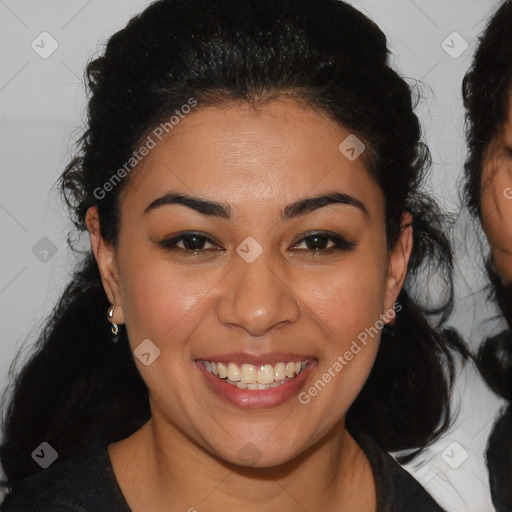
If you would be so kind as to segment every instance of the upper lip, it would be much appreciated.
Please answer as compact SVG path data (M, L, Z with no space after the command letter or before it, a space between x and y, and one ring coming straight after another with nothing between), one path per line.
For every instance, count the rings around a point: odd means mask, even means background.
M210 355L194 357L195 360L199 360L215 362L243 364L250 364L256 366L267 364L273 364L281 362L302 361L316 359L311 355L298 354L289 352L275 352L264 354L252 354L244 352L237 352L235 353Z

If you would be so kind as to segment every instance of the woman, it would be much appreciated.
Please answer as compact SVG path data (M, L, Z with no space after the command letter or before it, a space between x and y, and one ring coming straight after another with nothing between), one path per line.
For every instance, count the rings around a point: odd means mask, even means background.
M508 329L486 340L480 348L477 359L483 376L493 391L510 402L501 413L489 438L486 454L492 500L498 512L512 511L512 410L510 404L512 396L512 338L510 330L512 323L512 201L512 102L511 98L512 82L512 0L504 2L489 21L479 43L472 66L463 81L463 94L466 110L467 132L469 151L466 163L466 201L474 217L480 221L490 246L491 254L487 266L491 284L491 292L498 304L507 322Z
M87 69L90 91L88 124L77 155L62 174L61 186L79 232L89 233L91 249L59 302L40 339L40 349L20 374L6 416L1 458L10 490L1 512L35 509L89 511L247 510L438 511L442 508L387 452L400 450L406 462L439 436L450 423L449 397L454 370L452 348L465 349L453 334L430 327L428 313L443 322L450 309L452 260L439 209L420 189L430 158L423 144L408 85L389 66L386 38L376 25L352 7L336 0L285 1L239 0L159 0L110 38L104 55L92 61ZM432 264L443 272L448 283L446 304L429 312L402 287L418 270Z

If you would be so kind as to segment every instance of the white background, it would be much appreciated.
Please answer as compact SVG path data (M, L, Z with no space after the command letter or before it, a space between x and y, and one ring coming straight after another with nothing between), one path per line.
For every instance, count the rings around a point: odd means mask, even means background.
M36 1L0 0L0 144L1 164L0 187L0 317L1 325L0 366L1 390L6 387L9 366L22 345L25 349L18 367L30 353L36 334L70 276L75 260L65 244L69 225L66 212L52 187L70 158L74 139L80 130L85 104L83 69L88 59L96 54L109 36L124 26L128 19L148 5L148 1L52 0ZM459 216L457 231L452 234L457 253L457 306L452 322L475 350L485 336L499 328L500 322L492 319L497 309L486 302L482 289L485 283L479 242L481 235L460 209L460 181L465 154L461 80L471 61L477 37L490 13L497 7L498 2L487 0L363 0L350 2L377 22L387 35L394 55L393 64L405 77L424 81L424 98L418 109L434 161L430 186L443 207ZM415 464L406 467L448 511L492 512L483 453L485 444L497 410L502 403L483 385L470 365L461 372L454 402L461 410L453 429L427 451ZM48 59L42 59L30 45L44 30L58 42L58 48ZM468 43L468 48L456 59L443 51L442 42L455 31ZM31 249L43 237L49 237L58 251L47 263L40 262ZM456 34L446 41L458 54L465 44Z

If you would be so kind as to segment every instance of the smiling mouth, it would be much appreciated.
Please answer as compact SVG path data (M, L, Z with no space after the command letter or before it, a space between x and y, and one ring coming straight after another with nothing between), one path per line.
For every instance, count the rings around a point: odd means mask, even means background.
M295 378L304 371L308 364L312 360L281 362L274 364L253 365L249 364L226 363L202 360L198 360L205 368L210 373L229 384L243 390L264 390L277 387Z

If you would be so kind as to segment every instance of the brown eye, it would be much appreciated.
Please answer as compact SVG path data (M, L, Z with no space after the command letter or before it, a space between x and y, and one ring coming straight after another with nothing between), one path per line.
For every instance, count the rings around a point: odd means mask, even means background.
M207 241L204 237L202 237L195 235L182 236L181 240L183 243L184 249L189 250L203 250L204 246Z
M215 246L214 242L207 236L197 233L184 233L170 239L159 242L159 245L168 251L189 253L196 254L200 254L211 251L209 248L205 249L205 244L210 244Z
M336 251L348 251L353 249L357 244L346 240L346 239L338 235L331 234L328 232L317 232L315 233L311 233L301 239L294 247L303 243L305 243L307 248L303 252L314 253L330 253ZM332 245L328 246L330 242Z
M332 241L329 237L321 235L311 235L303 239L310 250L325 250L328 245Z

